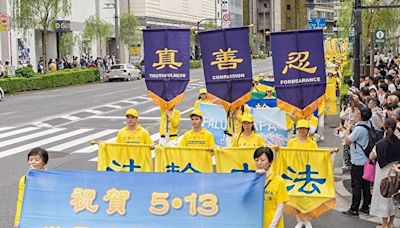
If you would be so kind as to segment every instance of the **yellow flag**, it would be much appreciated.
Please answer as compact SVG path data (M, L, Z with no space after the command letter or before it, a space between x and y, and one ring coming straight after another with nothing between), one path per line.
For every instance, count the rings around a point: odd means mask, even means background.
M231 173L240 172L244 173L249 172L255 172L256 168L255 163L253 157L254 152L256 148L219 148L214 151L216 162L216 169L217 173Z
M136 145L132 144L112 143L100 143L99 146L98 156L97 171L108 171L131 172L153 172L153 167L151 153L150 149L148 145Z
M281 148L277 153L277 157L273 164L272 168L274 172L282 176L285 181L288 191L290 197L290 201L286 205L287 212L290 214L303 215L307 218L314 218L335 207L336 203L335 198L335 191L332 160L330 156L329 149L307 149Z
M199 148L177 147L166 147L156 146L155 169L156 172L169 172L192 173L213 173L213 168L211 156L211 152L206 150L205 148Z

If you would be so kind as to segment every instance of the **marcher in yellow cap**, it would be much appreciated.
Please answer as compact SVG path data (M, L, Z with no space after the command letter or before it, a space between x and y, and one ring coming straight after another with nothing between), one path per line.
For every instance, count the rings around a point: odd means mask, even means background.
M272 87L267 87L266 92L265 99L275 99L276 97L272 95L273 93L273 91Z
M260 80L260 76L254 76L253 79L253 87L251 92L260 92L265 93L267 87L259 82Z
M310 129L310 123L309 121L305 119L300 119L296 124L296 136L292 139L289 142L287 147L296 148L302 148L313 149L318 148L317 143L312 140L311 140L308 136Z
M288 148L309 149L317 149L318 147L317 143L312 140L308 137L308 135L310 128L310 123L309 121L305 119L300 119L296 124L296 137L291 139L288 144L287 146ZM308 216L304 214L300 211L296 209L296 216L298 223L295 227L312 227Z
M184 147L198 147L207 148L213 150L215 143L214 138L211 132L210 132L206 129L202 127L203 117L203 113L199 110L194 109L189 115L191 119L192 127L192 129L184 133L184 134L179 144L179 146Z
M241 131L233 136L231 142L231 147L256 147L265 146L266 144L265 139L261 135L256 133L254 125L253 116L248 113L244 113L240 120L242 124Z
M149 145L151 149L154 149L154 146L150 136L149 132L141 126L138 122L138 118L139 116L137 110L133 109L128 109L125 114L126 118L126 126L119 131L117 136L116 139L116 143L142 144L144 144Z
M194 105L194 110L199 110L201 102L202 103L212 103L210 99L208 99L208 95L207 97L208 92L206 88L201 88L199 91L199 96Z
M160 136L159 144L161 145L165 145L176 146L177 144L177 137L179 126L181 114L179 110L175 109L175 107L171 107L170 109L166 110L165 109L161 109L161 117L159 130ZM167 127L168 124L168 129Z

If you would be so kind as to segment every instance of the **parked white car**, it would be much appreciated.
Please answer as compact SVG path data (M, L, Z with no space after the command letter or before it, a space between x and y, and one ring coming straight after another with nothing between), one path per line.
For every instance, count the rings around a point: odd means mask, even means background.
M116 65L112 65L110 69L105 75L105 76L109 82L110 81L117 79L120 79L128 81L130 81L135 78L140 80L141 78L140 69L137 67L131 64L114 64Z

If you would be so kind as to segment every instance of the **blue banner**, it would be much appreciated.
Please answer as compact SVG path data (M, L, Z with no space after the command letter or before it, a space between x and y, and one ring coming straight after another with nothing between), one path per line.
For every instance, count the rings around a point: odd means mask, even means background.
M228 124L227 119L227 115L224 109L220 106L212 104L208 104L202 103L200 105L200 111L203 113L204 117L204 127L211 132L214 136L214 138L216 145L223 147L227 146L226 139L225 130L226 132Z
M81 171L46 171L30 170L26 177L26 185L23 204L20 228L66 227L127 228L137 227L150 228L196 228L200 227L207 228L239 228L262 227L263 217L263 194L265 177L252 173L228 174L137 173Z
M301 30L297 31L277 32L271 34L271 38L273 57L273 68L276 94L278 99L278 106L290 113L294 113L298 118L302 118L310 116L314 110L318 108L320 103L324 101L324 97L326 84L325 61L323 42L324 36L322 30Z
M274 99L253 99L247 102L247 104L249 107L256 108L272 108L277 107L277 100L276 98Z
M249 40L249 27L241 27L219 30L214 30L199 33L204 73L207 89L210 96L222 104L226 109L230 108L235 109L250 99L250 92L252 85L252 71L250 51Z
M277 108L255 108L251 109L254 120L254 125L257 133L262 134L266 141L268 145L273 145L286 146L288 141L288 135L286 119L286 112Z
M168 109L182 101L184 92L189 81L189 70L190 64L189 60L190 52L190 29L152 29L150 30L143 30L144 42L145 78L149 96L159 105L164 109Z

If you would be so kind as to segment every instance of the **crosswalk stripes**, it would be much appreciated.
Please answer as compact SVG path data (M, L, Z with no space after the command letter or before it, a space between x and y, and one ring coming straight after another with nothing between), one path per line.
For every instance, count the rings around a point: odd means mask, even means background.
M17 143L26 141L32 139L38 138L39 137L44 136L55 133L61 131L66 130L63 128L51 128L53 129L48 129L44 131L37 132L33 134L30 134L15 138L14 138L0 142L0 148L3 147Z
M64 143L47 149L50 151L62 151L75 146L85 143L89 142L92 140L117 132L117 130L103 130L103 131L90 135L84 137L71 141Z
M90 153L94 152L98 150L98 145L96 144L94 145L92 145L78 150L71 153ZM117 137L115 137L108 139L102 141L109 142L114 142L116 138Z
M27 128L17 129L19 130L10 131L3 133L0 134L0 139L3 138L19 134L35 130L38 128L35 127L25 127Z
M55 142L74 136L93 130L91 129L77 129L79 130L75 130L51 137L30 143L3 151L0 152L0 158L1 158L27 151L33 148L41 146ZM60 131L65 129L56 128L54 129L48 129L51 130Z
M17 128L15 127L0 127L0 132L12 129Z

